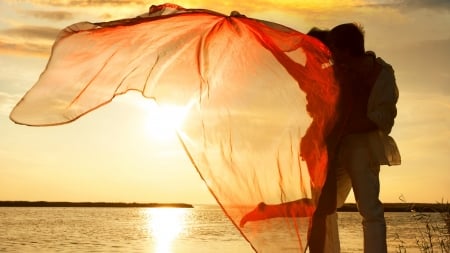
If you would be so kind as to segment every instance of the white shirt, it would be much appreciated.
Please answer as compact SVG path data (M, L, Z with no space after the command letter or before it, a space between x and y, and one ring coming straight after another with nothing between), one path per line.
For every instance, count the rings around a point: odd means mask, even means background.
M371 91L368 102L367 114L368 118L376 124L380 130L369 133L369 145L376 155L381 165L397 165L401 164L401 157L397 146L393 138L389 134L394 124L394 120L397 114L396 104L398 100L399 94L398 88L396 84L393 67L379 57L375 60L383 67Z

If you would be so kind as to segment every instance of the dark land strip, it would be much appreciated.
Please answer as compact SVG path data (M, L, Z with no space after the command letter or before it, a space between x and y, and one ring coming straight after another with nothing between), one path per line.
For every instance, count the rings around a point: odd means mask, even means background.
M432 204L434 203L383 203L384 211L387 212L449 212L449 204L438 203ZM356 204L352 203L346 203L340 208L338 208L338 211L343 212L357 212L357 208Z
M181 203L143 203L105 202L59 202L37 201L0 201L0 207L113 207L146 208L166 207L183 208L193 208L193 204ZM433 203L383 203L385 212L413 212L411 211L420 212L447 212L450 206L440 203L431 204ZM339 212L357 212L356 204L352 203L347 203L338 209Z
M36 201L0 201L0 207L136 207L140 208L145 207L164 207L187 208L193 208L193 205L184 203L138 203L108 202L58 202Z

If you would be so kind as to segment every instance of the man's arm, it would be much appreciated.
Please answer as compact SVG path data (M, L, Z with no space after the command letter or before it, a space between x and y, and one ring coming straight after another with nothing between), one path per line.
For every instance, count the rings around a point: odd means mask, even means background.
M394 72L391 66L381 60L381 64L383 65L383 69L380 74L379 78L376 82L369 99L367 117L377 125L379 129L389 135L394 124L394 120L397 114L396 104L398 100L399 95L398 86L397 88Z

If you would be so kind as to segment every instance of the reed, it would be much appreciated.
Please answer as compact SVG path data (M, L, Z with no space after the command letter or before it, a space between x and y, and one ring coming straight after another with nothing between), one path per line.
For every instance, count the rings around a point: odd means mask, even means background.
M444 253L450 253L450 203L441 201L434 206L434 210L425 212L419 209L411 209L412 216L411 216L415 223L417 228L416 237L416 245L421 252L426 253L435 253L439 252ZM406 253L407 249L404 242L398 234L397 234L395 239L398 243L396 250L397 253ZM439 219L436 219L436 215L432 215L436 212L440 214Z

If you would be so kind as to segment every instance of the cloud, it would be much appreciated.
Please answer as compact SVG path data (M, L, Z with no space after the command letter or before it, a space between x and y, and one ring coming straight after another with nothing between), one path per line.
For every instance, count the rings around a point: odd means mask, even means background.
M9 37L21 38L28 39L40 39L49 40L53 41L56 37L60 30L55 28L50 27L34 26L21 26L23 27L19 27L7 29L0 31L0 35L5 35Z
M35 4L52 6L61 7L59 6L81 7L89 7L101 5L116 5L114 6L124 5L124 6L132 4L146 5L150 3L146 0L57 0L59 1L51 0L30 0L26 1Z
M242 1L226 1L196 0L176 1L176 4L186 7L199 8L208 8L216 10L220 10L225 8L229 8L239 10L250 10L265 11L273 9L281 9L289 12L294 11L309 9L313 11L319 9L332 9L350 7L388 7L410 9L450 10L450 1L446 0L357 0L348 0L316 1L312 0L299 2L294 1L257 0L252 2ZM106 6L106 5L118 7L120 6L125 7L133 5L149 6L153 4L161 4L165 1L159 2L150 2L147 0L60 0L56 1L52 0L27 0L26 2L39 5L44 5L58 7L85 7Z
M389 0L367 0L362 4L358 7L388 7L398 9L410 10L425 9L439 11L450 11L450 1L446 0Z
M25 42L26 43L11 43L5 42L0 40L0 54L6 54L30 56L48 57L50 54L51 50L51 46L42 44Z
M27 16L31 16L40 19L44 19L58 21L71 19L73 18L73 14L71 12L63 11L41 11L35 10L37 11L26 11L22 12Z
M20 97L3 92L0 91L0 115L9 115L9 114L17 102L20 98Z
M401 0L399 6L402 7L412 9L427 9L445 11L450 11L450 1L446 0L425 0L427 1L421 0Z
M0 54L14 54L25 55L44 56L48 56L50 52L53 42L60 30L55 28L38 26L23 26L19 27L5 29L0 31Z

